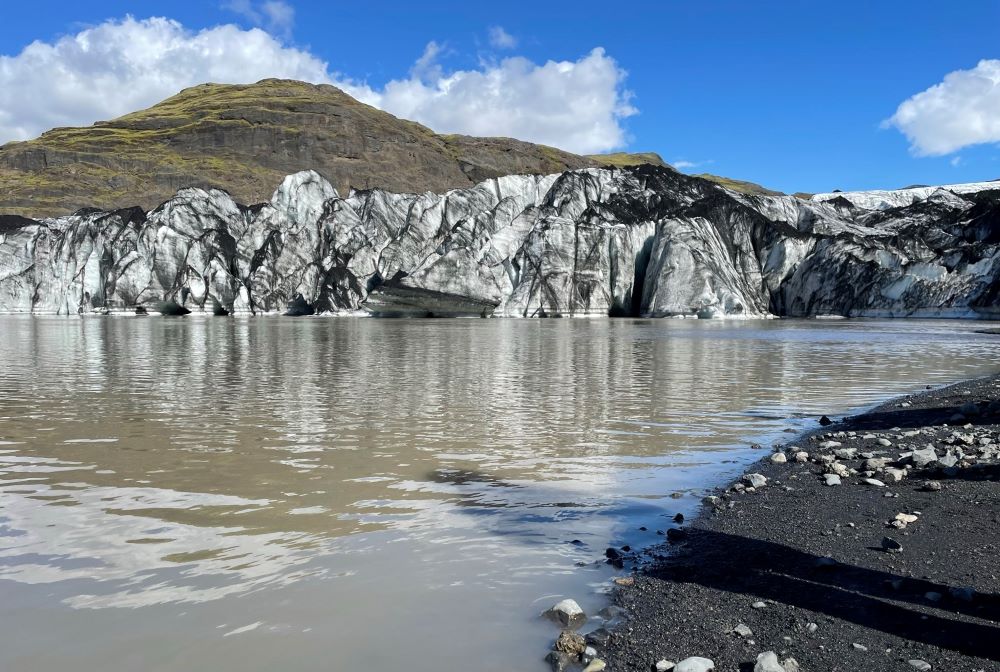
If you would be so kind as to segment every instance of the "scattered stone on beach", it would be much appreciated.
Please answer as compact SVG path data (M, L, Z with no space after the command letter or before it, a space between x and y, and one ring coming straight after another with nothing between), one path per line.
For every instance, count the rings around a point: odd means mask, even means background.
M600 672L606 669L606 663L602 660L598 658L594 658L584 669L583 672Z
M922 672L928 672L933 669L930 664L925 661L918 659L912 659L907 662L913 668Z
M752 608L757 609L765 609L767 606L766 602L762 601L755 601L751 606Z
M930 491L934 492L942 490L942 486L940 482L931 480L933 481L927 481L922 485L921 490L926 491Z
M815 622L811 622L806 625L806 630L810 633L815 633L818 629L818 624L814 623Z
M598 654L596 649L591 646L586 646L584 650L579 657L581 663L587 664L597 657Z
M682 513L678 513L673 517L673 521L678 524L680 524L684 522L685 518L683 514Z
M857 455L857 448L840 448L833 451L836 458L844 460L849 460L854 459Z
M577 629L585 623L587 618L584 612L575 600L571 599L564 599L543 613L544 616L562 625L563 627L571 629Z
M605 628L599 628L593 631L584 636L587 643L596 647L605 648L609 642L610 636L610 632Z
M828 426L832 424L833 424L833 422L830 418L825 415L823 415L819 420L819 424L822 426Z
M584 637L573 631L568 630L562 630L554 645L554 650L568 654L572 656L577 656L583 652L587 645Z
M881 438L876 439L876 443L877 443L881 446L886 447L890 447L893 445L892 442L887 439L883 437L879 437Z
M869 651L868 650L867 646L858 643L852 643L852 647L856 650L863 652Z
M635 581L634 577L629 576L627 577L616 577L613 581L616 585L621 586L630 586L634 585Z
M890 553L901 553L903 549L902 545L897 541L889 537L884 537L881 542L881 546L884 551Z
M753 672L785 672L784 668L779 661L775 652L771 651L767 651L758 655L755 664L753 668Z
M800 672L800 667L798 662L795 658L789 657L782 661L782 666L785 672Z
M552 672L563 672L571 667L573 663L573 659L568 655L564 653L556 651L550 651L544 660L549 665Z
M884 473L887 479L891 482L900 482L904 479L906 475L906 471L902 469L891 467L887 467L884 469Z
M881 470L887 467L891 461L889 458L883 457L874 457L866 459L863 463L862 468L866 470L876 471Z
M895 520L901 522L905 524L915 523L919 519L916 515L904 513L900 512L895 516Z
M676 666L674 662L666 659L663 659L656 662L653 667L654 672L671 672L675 670Z
M824 475L825 485L830 486L837 486L841 485L842 481L840 475L829 473Z
M805 451L799 451L794 454L795 461L798 463L804 463L808 462L809 458L809 453Z
M608 605L600 610L597 614L599 617L607 621L614 620L623 613L621 607L614 605Z
M787 463L787 456L782 452L775 452L770 457L770 461L775 464L783 464Z
M753 632L747 625L740 623L733 630L734 633L746 639L753 636Z
M923 449L915 450L911 454L910 458L914 465L919 468L925 467L937 461L938 457L936 451L933 447L928 447Z
M873 478L863 478L863 482L869 485L876 487L887 487L883 481Z
M675 665L673 672L709 672L715 670L715 665L713 661L709 659L695 656L683 659Z
M827 440L819 443L819 448L825 450L831 450L838 447L842 445L839 441Z
M761 474L757 473L752 473L744 476L743 479L748 486L758 489L766 486L768 479Z

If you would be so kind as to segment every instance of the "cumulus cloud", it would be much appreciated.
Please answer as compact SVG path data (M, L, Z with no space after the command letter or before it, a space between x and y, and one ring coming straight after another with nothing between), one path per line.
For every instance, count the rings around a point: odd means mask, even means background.
M280 35L286 39L290 38L295 19L294 7L281 0L267 0L263 2L255 3L250 0L230 0L222 5L223 7L240 15L258 27L264 28L272 33Z
M513 57L473 70L462 70L449 73L439 72L432 78L413 76L407 79L390 81L380 90L371 90L371 103L396 115L421 122L439 132L492 136L507 136L550 145L581 153L605 151L623 146L627 139L621 120L637 112L630 103L631 95L623 86L626 74L603 49L597 48L576 61L552 61L536 64L522 57Z
M501 26L492 26L489 30L489 42L494 48L501 49L512 49L517 47L517 39L511 35Z
M679 159L671 162L671 165L678 170L683 171L690 170L695 168L713 163L713 160L691 161L683 159Z
M50 43L36 41L14 56L0 56L0 142L34 137L51 127L84 125L150 106L188 86L207 82L248 84L271 76L334 84L360 100L402 117L419 121L439 132L513 137L578 152L600 152L622 147L627 141L623 120L636 112L624 84L626 73L599 47L576 61L549 61L539 65L519 56L482 64L476 69L447 72L439 63L443 46L431 41L406 76L375 87L329 70L327 63L307 51L291 47L263 29L223 25L195 32L168 18L135 19L128 17L98 25ZM255 11L270 3L249 5Z
M317 82L332 81L325 62L306 52L285 46L261 29L244 30L230 24L196 32L188 31L176 21L163 18L139 20L129 17L119 21L110 21L51 43L35 41L16 56L0 56L0 142L30 138L54 126L79 125L107 119L154 104L186 87L206 82L249 83L272 76Z
M938 156L948 154L971 145L1000 142L1000 59L980 60L974 69L955 71L947 74L941 82L913 96L900 104L894 115L884 122L884 126L897 128L909 139L913 153L922 156Z

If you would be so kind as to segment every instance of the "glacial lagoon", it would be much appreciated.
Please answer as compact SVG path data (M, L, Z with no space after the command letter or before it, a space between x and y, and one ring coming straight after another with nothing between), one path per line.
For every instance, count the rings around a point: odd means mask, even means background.
M73 318L0 316L0 567L0 668L6 671L257 670L544 670L542 659L558 630L537 615L562 597L574 597L589 614L601 610L614 569L601 562L605 546L656 544L676 513L693 514L706 490L734 476L776 441L789 441L823 414L844 414L895 395L1000 371L1000 336L978 333L985 323L945 321L451 320L383 320L356 318Z

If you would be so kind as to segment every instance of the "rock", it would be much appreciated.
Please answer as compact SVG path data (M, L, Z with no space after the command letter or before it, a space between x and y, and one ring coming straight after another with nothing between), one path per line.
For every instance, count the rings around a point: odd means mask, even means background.
M806 463L809 458L809 453L805 451L799 451L794 454L795 461L798 463Z
M902 522L907 524L917 522L918 518L916 515L903 513L902 512L895 515L895 520Z
M741 623L736 626L733 630L734 633L746 639L753 636L752 630L746 625Z
M892 482L900 482L906 477L906 472L902 469L887 467L884 471L887 479Z
M847 460L855 459L857 452L857 448L841 448L834 450L834 454L838 459Z
M800 666L796 659L791 657L787 657L789 658L784 659L781 664L785 672L800 672Z
M554 645L554 650L568 654L572 656L577 656L583 652L586 647L586 642L584 637L570 630L562 630Z
M743 481L752 488L763 488L767 483L767 478L758 473L752 473L744 476Z
M752 672L785 672L784 668L779 662L777 655L772 651L767 651L758 655Z
M581 663L587 664L597 657L598 653L594 647L590 646L586 646L584 650L579 657Z
M653 672L670 672L675 670L675 663L665 659L663 659L656 662L653 666Z
M927 481L921 486L921 490L928 491L940 491L942 488L942 484L937 481Z
M599 648L606 648L610 638L610 632L605 628L599 628L585 635L585 641L589 644Z
M867 647L859 643L852 643L852 647L856 650L863 652L869 651Z
M544 616L560 624L565 628L576 629L580 627L586 622L587 618L585 614L576 601L569 599L564 599L543 613Z
M934 463L939 459L934 448L929 447L927 448L913 451L910 459L914 465L919 468L922 468Z
M712 660L702 657L687 657L676 664L673 672L709 672L715 670L715 665Z
M833 422L830 418L825 415L823 415L819 420L819 424L822 426L828 426L832 424L833 424Z
M824 474L825 485L830 486L837 486L841 485L841 477L835 474Z
M894 540L889 537L884 537L881 542L881 546L884 551L890 553L901 553L903 549L902 545L898 541Z
M595 658L585 667L583 672L600 672L606 669L606 663L602 660L598 658Z
M573 665L573 661L572 657L564 653L556 651L550 651L544 660L549 666L552 672L563 672L568 669Z
M776 452L771 455L769 459L772 463L777 464L785 464L787 461L787 457L784 453L780 452Z
M600 610L597 615L606 621L610 621L615 619L622 614L622 609L615 605L608 605Z
M755 609L765 609L767 606L766 602L762 601L754 601L756 602L752 603L751 607Z
M681 513L677 513L672 519L675 523L680 524L684 523L685 518L683 514Z
M807 632L811 633L815 633L818 629L818 625L815 623L811 622L806 625Z
M628 576L630 577L616 577L613 581L616 585L625 587L634 585L635 581L634 577Z
M831 450L836 448L842 445L840 442L832 440L827 440L819 443L819 448L825 450Z
M879 445L885 447L889 447L893 445L889 440L883 437L879 437L876 441Z
M891 461L890 458L878 457L876 458L870 458L865 460L862 467L865 470L877 471L886 468Z
M955 467L958 463L958 459L956 455L950 451L943 456L938 459L938 465L944 468L948 468Z
M885 483L880 480L872 478L863 478L863 482L874 487L885 487Z
M925 661L918 659L912 659L907 661L910 666L917 670L921 672L928 672L933 669L930 664Z

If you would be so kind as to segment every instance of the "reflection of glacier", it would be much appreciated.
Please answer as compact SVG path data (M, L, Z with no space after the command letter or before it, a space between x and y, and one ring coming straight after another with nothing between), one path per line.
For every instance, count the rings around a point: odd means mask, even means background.
M228 496L176 492L154 488L102 487L65 488L35 485L30 496L14 493L11 485L1 489L3 533L0 537L0 578L34 585L81 579L97 581L95 594L76 594L65 600L73 607L84 608L145 606L170 602L201 602L269 587L282 586L322 570L304 568L312 554L307 548L316 542L310 535L281 533L250 534L238 524L240 512L268 504L264 501ZM234 516L232 527L215 527L167 522L157 517L164 511L224 507ZM0 468L16 472L6 460L0 456ZM41 505L48 498L57 498L54 505Z
M0 311L71 314L176 302L204 312L272 312L294 307L295 313L368 311L380 315L489 316L803 316L815 314L972 317L994 315L1000 290L1000 242L995 223L1000 202L1000 182L923 189L819 195L815 200L742 194L668 169L645 166L621 170L589 169L548 176L510 175L444 194L395 194L378 190L355 192L343 198L315 171L288 176L267 203L245 207L220 190L185 189L150 213L135 209L106 212L83 210L71 216L37 221L20 218L0 218Z

